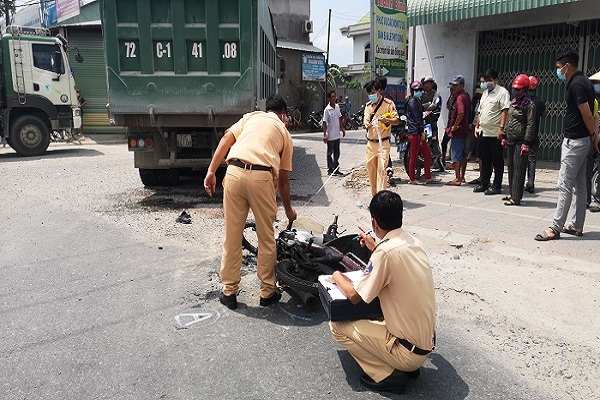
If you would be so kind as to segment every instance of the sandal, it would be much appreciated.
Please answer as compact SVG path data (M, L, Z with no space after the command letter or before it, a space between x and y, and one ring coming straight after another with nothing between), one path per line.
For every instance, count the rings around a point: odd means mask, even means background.
M426 179L425 184L437 184L441 183L441 179L437 178L433 178L431 179L427 180Z
M546 229L540 233L536 235L534 239L537 241L545 241L556 240L560 239L560 234L552 228L547 228L551 230L552 230L553 234L554 235L550 236Z
M583 236L583 232L576 229L575 229L573 225L569 225L568 227L563 227L562 232L563 233L580 237Z
M452 180L446 183L446 185L453 186L461 186L461 182L455 179L453 180Z
M509 195L502 197L502 199L500 200L504 201L508 201L512 200L512 199L511 195Z
M517 206L521 205L521 202L519 201L513 200L511 197L508 201L504 202L504 205L509 206ZM508 195L507 197L509 197Z

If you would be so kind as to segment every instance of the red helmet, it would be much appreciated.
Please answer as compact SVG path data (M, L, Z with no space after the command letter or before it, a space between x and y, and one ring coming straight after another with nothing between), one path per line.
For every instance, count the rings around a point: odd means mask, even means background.
M528 76L525 74L520 74L513 80L512 84L512 88L517 89L528 89L530 85L530 81Z
M539 82L537 78L538 77L533 76L529 76L530 85L529 89L531 90L535 90L538 86Z
M416 80L411 83L410 88L413 90L419 90L423 88L423 85L421 81L420 80Z

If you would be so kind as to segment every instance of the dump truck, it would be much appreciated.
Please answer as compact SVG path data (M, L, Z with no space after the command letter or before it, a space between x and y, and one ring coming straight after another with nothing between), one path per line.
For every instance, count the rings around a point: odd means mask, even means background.
M0 118L2 142L9 144L20 156L35 156L43 154L48 148L53 131L68 131L81 128L81 117L75 89L75 81L70 68L68 54L69 47L66 39L60 35L52 37L50 30L43 28L8 26L1 40L1 48L2 52L0 72ZM77 51L76 60L81 63L84 59Z
M175 1L149 0L103 0L101 9L107 69L108 95L108 110L111 120L117 125L125 127L129 150L133 152L134 162L144 186L176 185L182 170L207 168L223 133L245 113L264 108L266 98L277 91L278 78L281 66L278 62L276 52L276 36L271 14L265 0L197 0Z

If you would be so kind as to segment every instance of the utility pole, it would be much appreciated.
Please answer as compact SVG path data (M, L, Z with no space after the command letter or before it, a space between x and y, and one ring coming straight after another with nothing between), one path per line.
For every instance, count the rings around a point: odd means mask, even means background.
M370 15L371 13L370 22L370 49L371 77L372 81L375 77L375 68L376 70L375 62L376 58L375 57L375 21L376 23L375 16L375 0L371 0L371 4Z
M6 20L6 26L7 28L10 24L10 6L9 1L4 1L4 12Z
M328 75L329 63L330 41L331 18L331 16L332 11L330 8L329 10L328 30L327 47L326 66L325 80L325 84L324 103L324 107L326 107L328 101L327 96L328 89L327 87Z

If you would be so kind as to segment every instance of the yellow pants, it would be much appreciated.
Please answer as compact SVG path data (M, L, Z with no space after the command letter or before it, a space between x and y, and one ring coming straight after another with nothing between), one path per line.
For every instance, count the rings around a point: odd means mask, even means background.
M277 206L273 174L268 171L250 171L234 166L228 166L223 183L224 189L223 203L225 219L225 236L220 273L225 295L237 294L239 290L239 284L241 280L242 250L242 236L249 209L252 209L255 218L259 249L257 267L257 275L260 281L260 297L271 297L275 292L275 275L276 247L273 224L277 213Z
M366 167L368 174L372 197L379 191L387 189L387 177L385 171L388 162L390 150L390 140L386 140L382 142L382 147L380 152L379 142L374 142L368 141L366 148Z
M396 344L396 338L387 329L385 321L359 320L355 321L330 322L330 328L333 338L347 350L358 363L365 373L371 377L375 382L379 382L386 378L396 369L406 372L415 371L426 361L427 357L412 353L400 344Z

